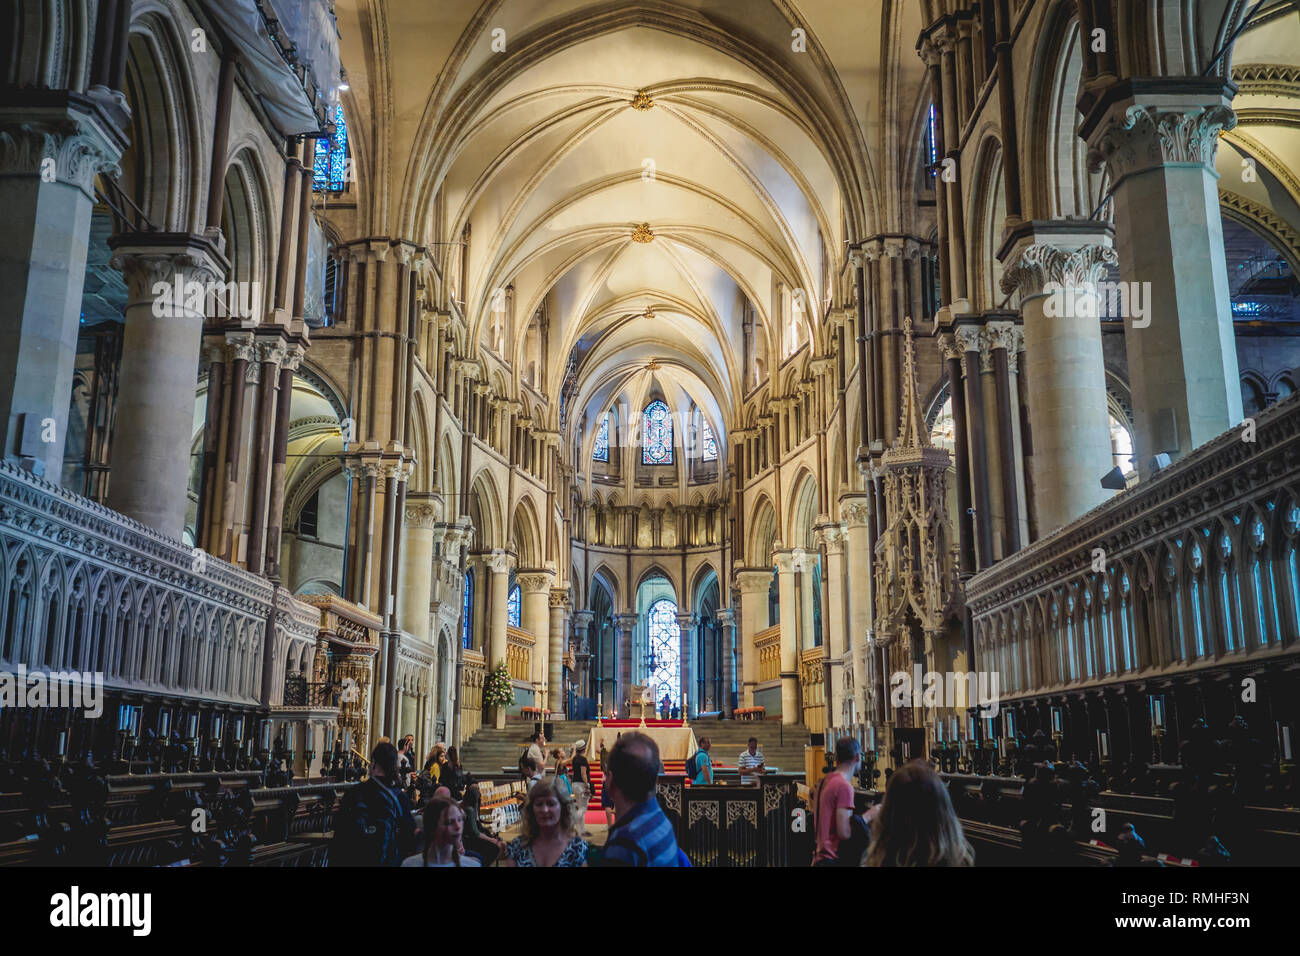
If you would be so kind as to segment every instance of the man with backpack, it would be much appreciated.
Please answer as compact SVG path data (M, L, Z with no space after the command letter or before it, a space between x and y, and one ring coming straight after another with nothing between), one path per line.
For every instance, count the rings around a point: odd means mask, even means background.
M335 818L334 834L330 849L330 864L336 866L363 866L396 867L417 848L412 808L407 796L399 788L398 751L389 741L376 746L372 754L368 777L344 795Z
M688 759L686 767L687 774L692 783L696 785L711 785L713 781L713 771L710 753L711 743L709 738L706 736L699 739L699 749Z

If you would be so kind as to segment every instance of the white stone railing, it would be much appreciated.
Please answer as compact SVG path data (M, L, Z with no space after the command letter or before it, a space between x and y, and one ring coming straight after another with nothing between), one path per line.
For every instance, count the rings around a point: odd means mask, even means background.
M5 463L0 465L0 666L102 673L106 688L144 691L228 703L263 704L263 661L268 622L274 623L281 652L289 641L313 641L319 614L265 579L178 542L98 504Z
M1246 426L1228 431L1147 480L1119 494L1076 521L969 579L965 599L973 619L977 670L999 672L1003 697L1027 696L1053 690L1104 684L1137 676L1300 652L1300 395L1263 410L1254 420L1253 436Z

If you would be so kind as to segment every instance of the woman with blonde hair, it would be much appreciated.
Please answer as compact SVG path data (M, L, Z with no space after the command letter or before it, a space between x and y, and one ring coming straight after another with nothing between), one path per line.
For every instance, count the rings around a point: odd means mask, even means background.
M892 775L887 786L882 806L872 828L872 842L863 865L871 867L965 867L974 865L974 851L966 840L943 781L929 765L920 760L914 760Z
M572 800L563 794L553 779L544 779L537 782L528 793L521 815L522 833L506 847L507 857L502 864L523 867L581 867L586 865L589 844L577 834L577 821Z

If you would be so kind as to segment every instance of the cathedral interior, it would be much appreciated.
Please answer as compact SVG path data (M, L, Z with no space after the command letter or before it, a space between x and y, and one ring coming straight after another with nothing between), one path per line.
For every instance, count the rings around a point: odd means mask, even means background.
M657 795L695 866L806 866L810 849L781 823L809 803L841 737L861 746L857 788L878 795L892 774L918 759L938 770L979 866L1250 866L1300 863L1300 119L1300 2L1264 0L7 0L0 16L0 437L0 866L327 865L332 817L382 739L457 748L462 766L507 803L533 729L565 744L650 725L714 741L720 785L685 786L684 753L664 753ZM753 735L776 768L755 788L725 777ZM200 833L175 824L198 807L213 824Z

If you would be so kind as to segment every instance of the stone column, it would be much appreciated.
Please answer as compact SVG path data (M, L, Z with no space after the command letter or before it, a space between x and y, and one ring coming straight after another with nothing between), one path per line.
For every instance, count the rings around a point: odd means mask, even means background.
M549 593L549 629L547 663L547 698L550 710L557 713L567 712L567 698L563 684L563 659L567 641L567 617L569 598L567 588L552 588Z
M799 591L795 575L801 573L810 566L803 550L779 550L774 553L777 566L780 608L780 669L782 712L782 722L788 724L799 722L802 716L798 713L797 660L800 647L801 612L799 606Z
M489 673L506 661L507 637L506 605L508 596L511 557L507 552L495 551L484 556L483 565L490 578L487 594L490 611L490 633L488 645L487 668ZM495 707L494 723L498 730L505 727L505 709Z
M435 526L442 517L441 497L434 495L410 495L407 499L403 517L405 526L404 545L401 556L399 593L401 597L399 612L399 628L426 642L430 641L430 610Z
M30 97L52 104L0 110L0 206L6 217L0 241L0 427L3 459L23 463L56 484L61 481L71 392L76 358L95 178L101 172L116 174L129 119L121 108L106 107L101 98L68 93L31 92Z
M546 679L550 629L549 606L549 591L554 579L553 572L538 570L517 571L516 582L521 592L521 627L534 638L529 678L539 692Z
M869 702L872 698L871 691L869 657L867 653L867 636L872 614L873 584L871 568L870 517L870 498L864 494L841 497L840 512L845 526L844 539L846 553L844 563L850 584L848 591L848 645L852 655L856 719L863 721L869 719Z
M618 665L619 681L615 700L612 704L616 711L622 709L625 717L631 716L633 712L629 696L632 683L632 634L638 622L638 615L634 613L623 613L615 616L614 621L619 632L618 655ZM623 704L624 699L629 699L629 706L624 709Z
M967 443L972 481L973 506L975 511L973 527L978 569L988 568L993 562L993 515L990 490L990 471L988 459L988 432L984 413L982 328L965 324L954 329L954 340L960 352L964 383L964 402L968 425Z
M124 273L129 290L119 388L111 456L112 475L107 505L173 538L180 538L186 521L189 462L200 348L209 285L224 278L228 265L222 253L220 235L133 233L114 238L112 264Z
M735 572L735 586L741 597L741 642L742 686L740 690L741 707L754 707L754 694L758 680L758 660L753 644L754 635L767 627L767 597L773 572L766 569L750 569L740 568Z
M1174 460L1242 422L1242 404L1215 166L1218 134L1237 123L1222 78L1127 79L1099 92L1087 112L1080 134L1089 141L1089 165L1108 172L1115 208L1115 244L1122 281L1138 284L1147 315L1135 317L1131 300L1126 311L1125 340L1135 422L1135 461L1143 478L1149 477L1151 456L1165 451Z
M1002 557L1020 550L1022 538L1020 500L1017 461L1020 457L1018 418L1012 411L1014 394L1011 376L1017 370L1017 356L1023 343L1023 336L1019 327L1010 322L988 322L985 331L986 344L993 364L996 417L996 426L1003 525Z
M826 560L825 578L827 590L828 606L822 622L826 633L826 653L832 679L827 682L825 697L829 724L841 724L843 705L842 675L847 649L847 621L844 614L844 591L845 573L844 550L846 530L838 524L823 524L817 530L819 541L825 548Z
M1113 467L1100 328L1094 291L1106 265L1116 262L1106 224L1029 222L1010 234L999 255L1005 264L1002 282L1003 292L1019 292L1023 318L1026 370L1032 389L1029 414L1034 446L1034 487L1048 491L1035 502L1040 535L1045 536L1101 503L1108 495L1099 480Z
M731 719L733 709L737 707L736 696L736 610L729 608L721 608L716 613L716 617L722 630L722 653L723 699L717 704L727 719Z
M680 677L681 713L683 718L687 717L689 705L694 704L695 713L699 713L700 703L696 698L698 689L696 685L695 635L694 630L700 618L693 612L678 613L676 619L680 633L680 658L681 666Z

